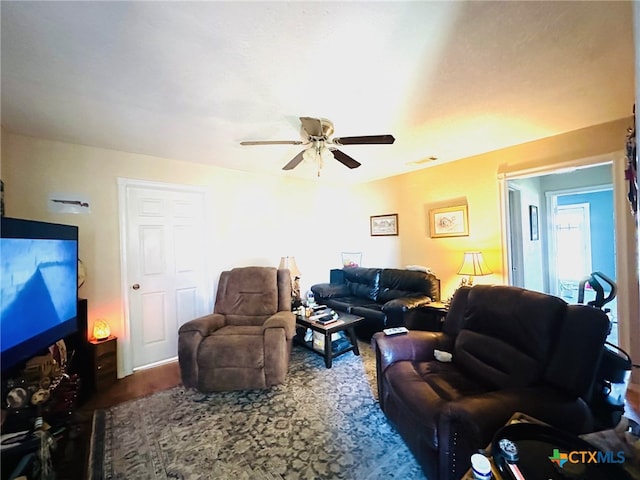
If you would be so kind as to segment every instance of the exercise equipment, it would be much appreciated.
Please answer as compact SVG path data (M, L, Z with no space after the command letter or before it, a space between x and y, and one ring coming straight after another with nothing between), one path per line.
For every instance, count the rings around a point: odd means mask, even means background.
M605 313L609 313L611 309L603 309L604 305L612 301L616 297L617 291L617 285L613 280L601 272L597 271L592 273L587 277L580 281L578 292L578 303L583 304L584 300L585 287L587 283L596 292L596 297L594 300L587 302L587 305L602 309ZM610 286L610 293L605 297L604 287L602 285L598 280L599 277L601 279Z
M618 424L624 412L624 403L633 365L631 358L623 349L609 342L605 342L602 355L588 401L598 427L611 428ZM595 299L586 303L586 305L601 309L608 314L611 310L603 307L615 298L617 291L616 283L610 278L601 272L595 271L579 283L578 298L578 303L584 304L585 288L587 284L595 291ZM609 292L606 296L601 281L609 285Z

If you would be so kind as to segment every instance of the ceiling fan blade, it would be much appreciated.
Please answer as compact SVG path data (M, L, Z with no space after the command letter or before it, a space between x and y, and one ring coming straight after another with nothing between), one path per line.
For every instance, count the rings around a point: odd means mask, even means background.
M243 141L239 143L242 145L299 145L305 143L302 141L297 140L295 141Z
M304 150L299 153L290 161L283 167L283 170L291 170L295 168L303 159L303 153L306 151Z
M349 168L352 169L359 167L361 164L357 161L351 157L340 150L335 149L331 151L333 152L334 158Z
M314 136L318 137L323 136L323 130L322 123L321 119L309 117L299 117L302 124L303 129L307 132L309 136Z
M386 135L354 136L348 137L344 137L334 138L332 142L337 145L347 145L370 144L393 144L395 140L393 135L388 134Z

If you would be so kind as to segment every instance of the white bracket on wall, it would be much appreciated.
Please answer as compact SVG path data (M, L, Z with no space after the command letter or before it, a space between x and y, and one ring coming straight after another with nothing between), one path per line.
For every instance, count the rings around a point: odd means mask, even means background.
M49 195L49 202L48 200L49 211L53 213L80 214L86 214L91 213L90 203L88 197L77 194L59 193L54 193Z

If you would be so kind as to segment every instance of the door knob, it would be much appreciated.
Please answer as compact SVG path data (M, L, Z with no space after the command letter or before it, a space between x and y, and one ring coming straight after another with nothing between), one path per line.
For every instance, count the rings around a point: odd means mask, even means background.
M132 285L132 287L134 290L138 290L140 287L140 285L136 283L137 284Z

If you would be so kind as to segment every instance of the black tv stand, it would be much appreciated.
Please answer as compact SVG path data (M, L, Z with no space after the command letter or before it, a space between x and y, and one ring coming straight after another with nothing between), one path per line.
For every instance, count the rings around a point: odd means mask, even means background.
M61 377L56 378L56 385L50 388L50 397L43 405L34 406L29 404L21 408L2 410L2 425L1 432L3 436L18 432L27 432L14 446L1 449L1 466L2 480L8 479L17 468L30 473L38 459L37 453L40 446L40 437L36 432L36 418L41 417L48 427L47 434L58 444L65 443L78 426L74 417L80 405L90 398L92 392L90 352L87 331L87 299L79 299L77 314L77 332L64 338L67 351L67 360L65 369ZM3 397L6 398L6 379L11 378L18 378L24 364L10 372L3 372ZM52 453L55 471L57 463L64 461L65 452L59 445Z

